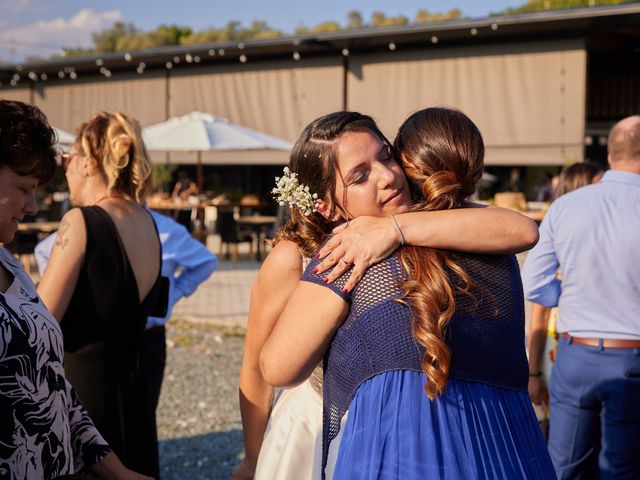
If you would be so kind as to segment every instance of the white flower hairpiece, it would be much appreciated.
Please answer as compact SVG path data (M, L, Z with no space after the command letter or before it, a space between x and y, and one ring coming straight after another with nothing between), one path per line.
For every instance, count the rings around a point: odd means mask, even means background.
M272 194L281 207L287 204L291 207L297 207L306 216L316 211L315 202L318 198L318 194L309 192L309 187L300 183L296 173L290 171L289 167L285 167L283 177L276 177L276 187L272 189Z

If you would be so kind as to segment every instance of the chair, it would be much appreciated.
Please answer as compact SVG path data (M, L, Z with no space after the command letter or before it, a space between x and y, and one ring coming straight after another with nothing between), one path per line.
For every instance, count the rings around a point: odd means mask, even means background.
M220 247L220 256L224 253L227 260L231 257L232 262L237 262L238 256L238 243L249 242L250 254L253 255L253 236L240 233L235 220L235 214L233 209L223 209L219 208L217 213L216 226L217 233L220 235L221 242Z

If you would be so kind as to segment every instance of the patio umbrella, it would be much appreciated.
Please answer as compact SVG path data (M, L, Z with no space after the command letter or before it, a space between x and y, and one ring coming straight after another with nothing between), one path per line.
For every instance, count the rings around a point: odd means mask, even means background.
M186 151L197 152L198 177L197 182L200 189L202 188L202 163L201 152L206 151L276 150L291 151L293 144L282 139L236 124L226 119L207 113L197 111L179 117L175 117L163 122L147 127L143 129L143 136L147 149L151 151Z
M57 139L57 144L62 145L72 145L75 141L76 137L72 134L63 130L53 127L54 132L55 131Z

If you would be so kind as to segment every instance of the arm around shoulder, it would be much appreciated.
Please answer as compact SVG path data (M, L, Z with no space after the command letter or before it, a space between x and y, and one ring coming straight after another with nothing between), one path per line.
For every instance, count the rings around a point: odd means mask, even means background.
M488 207L469 203L463 208L450 210L406 213L395 217L403 233L406 242L413 245L464 251L473 253L502 254L518 253L530 249L537 243L539 236L537 225L533 220L512 210L496 207Z

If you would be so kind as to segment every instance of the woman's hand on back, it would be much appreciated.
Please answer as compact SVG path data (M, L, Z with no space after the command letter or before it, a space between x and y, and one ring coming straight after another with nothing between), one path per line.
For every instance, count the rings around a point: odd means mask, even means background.
M390 218L384 217L361 216L337 227L333 230L334 234L319 251L318 256L323 259L317 266L317 273L322 273L333 267L332 271L326 276L327 282L332 282L351 268L351 274L344 288L350 292L362 278L368 268L386 258L401 245L401 239Z

